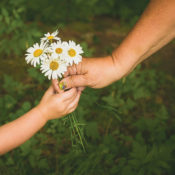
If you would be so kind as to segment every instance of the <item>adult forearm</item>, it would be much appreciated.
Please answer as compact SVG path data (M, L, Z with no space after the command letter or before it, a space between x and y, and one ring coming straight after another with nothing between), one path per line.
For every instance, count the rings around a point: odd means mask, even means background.
M39 109L35 108L30 111L14 121L0 127L0 155L3 154L16 147L23 143L36 133L39 129L45 125L46 121L42 116L42 114L37 110Z
M113 52L114 61L116 65L116 68L121 69L123 76L129 73L135 66L155 52L165 45L173 39L175 35L175 1L173 0L152 0L142 15L140 19L132 30L117 49Z
M140 58L139 63L141 62L153 54L167 44L174 38L174 32L171 33L166 35L168 36L164 37L164 39L158 43L155 47L153 47L144 55Z
M109 56L102 58L83 59L82 63L70 67L66 75L67 77L62 80L67 89L73 87L77 87L88 86L94 88L101 88L106 86L120 79L126 75L130 72L142 61L158 50L165 45L174 38L175 34L175 0L152 0L147 7L143 13L141 17L135 26L128 35L123 41L117 49L112 53L112 57Z

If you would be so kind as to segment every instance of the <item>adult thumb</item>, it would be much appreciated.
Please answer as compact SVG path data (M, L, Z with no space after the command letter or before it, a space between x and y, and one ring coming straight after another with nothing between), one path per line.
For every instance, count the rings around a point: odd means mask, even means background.
M88 84L88 83L84 75L73 75L69 76L63 79L59 84L60 89L64 90L65 89L69 89L75 87L80 87L87 86Z

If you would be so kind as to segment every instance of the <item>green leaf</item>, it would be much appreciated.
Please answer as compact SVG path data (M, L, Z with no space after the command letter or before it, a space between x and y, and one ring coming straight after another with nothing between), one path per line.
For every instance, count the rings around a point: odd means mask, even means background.
M86 134L87 136L92 138L95 139L99 138L99 134L97 124L96 122L89 122L87 126L86 127Z

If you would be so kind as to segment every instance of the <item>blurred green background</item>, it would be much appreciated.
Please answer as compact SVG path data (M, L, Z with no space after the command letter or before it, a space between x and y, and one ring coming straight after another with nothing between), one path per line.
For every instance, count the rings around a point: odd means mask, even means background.
M80 104L77 110L79 120L85 124L84 129L85 137L87 141L85 154L78 145L72 146L69 126L63 125L63 119L57 120L49 121L44 128L23 145L16 149L0 157L0 175L95 175L175 175L175 120L174 116L175 108L175 82L174 78L175 72L175 43L171 42L167 46L137 67L130 75L106 88L95 90L87 88L81 98ZM50 83L39 71L26 64L24 55L27 47L31 46L34 42L38 42L44 33L53 31L58 28L60 32L59 35L63 40L73 40L81 44L85 52L84 57L104 56L111 53L120 43L131 29L148 3L148 0L91 0L87 1L81 0L11 0L0 0L0 126L19 117L37 104Z

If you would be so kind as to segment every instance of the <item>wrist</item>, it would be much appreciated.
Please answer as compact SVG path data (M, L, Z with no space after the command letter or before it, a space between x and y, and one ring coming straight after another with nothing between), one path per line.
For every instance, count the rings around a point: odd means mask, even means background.
M119 57L115 54L113 53L109 56L108 57L108 58L110 61L112 65L113 66L109 66L113 69L114 74L113 72L113 77L114 81L117 81L124 77L127 73L127 70L126 69L120 61Z
M118 74L118 78L117 80L122 78L126 76L136 67L139 62L136 60L139 60L138 56L134 54L132 54L128 52L126 51L128 50L124 50L119 48L115 50L114 50L111 57L112 57L113 63L114 61L114 66L116 70L116 74Z
M44 123L45 125L47 123L48 119L48 117L46 111L44 111L42 106L40 104L38 105L34 108L38 114L38 116Z

